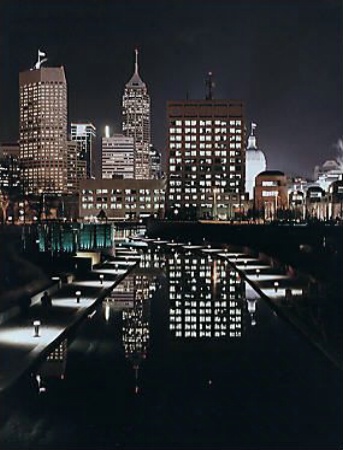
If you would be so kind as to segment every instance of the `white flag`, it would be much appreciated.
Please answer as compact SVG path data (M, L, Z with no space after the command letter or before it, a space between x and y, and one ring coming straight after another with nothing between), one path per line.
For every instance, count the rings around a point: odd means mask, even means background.
M41 51L39 49L38 52L39 57L45 57L46 55L47 54Z

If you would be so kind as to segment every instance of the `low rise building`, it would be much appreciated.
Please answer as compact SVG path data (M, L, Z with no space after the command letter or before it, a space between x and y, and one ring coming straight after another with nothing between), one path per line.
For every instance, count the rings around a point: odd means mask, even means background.
M260 212L264 219L269 220L274 220L278 218L278 211L288 209L289 205L288 192L287 178L283 172L275 170L271 170L269 171L264 171L257 175L255 183L254 196L254 206L255 210Z
M99 216L100 211L104 211L100 214L110 220L137 220L152 216L162 218L164 217L166 179L102 179L98 180L90 179L80 181L79 212L80 219L91 220Z

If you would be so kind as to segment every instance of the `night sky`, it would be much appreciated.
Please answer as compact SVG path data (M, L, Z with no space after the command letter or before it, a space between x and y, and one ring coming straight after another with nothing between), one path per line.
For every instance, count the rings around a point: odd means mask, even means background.
M256 121L259 147L266 152L268 169L280 169L289 174L311 175L314 166L337 156L336 143L343 133L342 126L342 69L343 19L342 0L69 0L0 0L0 114L0 141L18 139L18 72L34 66L38 48L46 52L49 59L48 65L64 65L68 83L69 121L89 120L95 123L101 133L105 124L110 124L115 132L120 132L121 100L124 86L133 73L134 47L140 48L140 76L147 83L152 102L152 133L155 146L164 151L166 143L166 101L186 98L203 98L205 94L205 80L208 70L213 71L216 85L214 97L240 99L245 102L247 121Z

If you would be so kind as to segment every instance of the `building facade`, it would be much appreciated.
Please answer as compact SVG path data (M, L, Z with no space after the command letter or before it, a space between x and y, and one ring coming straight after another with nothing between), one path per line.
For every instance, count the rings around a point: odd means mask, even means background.
M20 112L20 155L23 179L25 183L24 188L25 193L61 193L66 191L67 169L66 165L67 129L67 84L63 67L42 67L37 63L34 69L19 73L19 82L20 98L19 102Z
M112 220L137 220L152 216L160 218L164 217L165 192L166 184L166 180L109 179L93 180L80 180L80 194L79 215L81 219L91 220L97 217L102 210L105 214L107 219Z
M134 141L133 137L127 137L121 134L115 134L111 137L106 137L102 138L101 152L102 154L102 179L121 178L128 178L133 179L135 171L134 162L135 162L134 155L135 154L134 147Z
M287 178L283 172L274 170L275 171L265 171L257 175L255 180L254 197L254 209L262 214L260 216L266 220L276 220L280 211L288 210L289 206L288 189Z
M14 194L20 194L22 190L21 187L20 166L19 153L19 144L15 143L0 143L0 191L9 195Z
M205 218L226 219L230 218L235 207L237 212L241 203L245 197L245 140L244 107L240 101L206 99L206 100L169 101L167 106L168 120L167 171L168 185L166 203L166 211L169 217L178 218Z
M79 159L86 162L86 174L87 178L91 178L95 176L95 167L96 163L95 158L96 132L96 127L91 123L71 123L71 140L79 142L80 146Z
M135 151L135 178L140 179L150 179L150 119L150 98L148 94L147 87L140 77L138 70L138 51L135 49L135 70L132 77L126 85L122 101L123 120L122 129L124 135L134 139Z
M80 143L77 141L68 141L67 144L67 192L71 194L78 192L79 188L79 180L87 178L87 162L79 157L80 153Z

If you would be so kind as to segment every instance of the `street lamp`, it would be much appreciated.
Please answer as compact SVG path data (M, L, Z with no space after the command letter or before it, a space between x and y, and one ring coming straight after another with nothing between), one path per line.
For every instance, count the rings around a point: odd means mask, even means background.
M34 337L40 337L39 331L40 333L40 328L41 322L39 320L35 320L34 322L33 320L34 332Z
M256 269L256 275L258 279L260 274L260 269Z
M99 276L101 286L103 284L104 276L105 275L101 274Z
M279 284L276 280L274 283L274 288L276 294L278 291Z
M81 293L81 291L79 290L75 292L77 303L80 303Z

